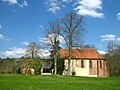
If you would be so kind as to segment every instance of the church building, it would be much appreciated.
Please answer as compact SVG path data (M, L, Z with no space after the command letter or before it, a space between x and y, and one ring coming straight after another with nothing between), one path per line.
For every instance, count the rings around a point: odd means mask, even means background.
M94 48L73 48L72 51L72 58L70 62L70 75L80 76L84 76L97 77L101 77L108 76L107 63L106 59L100 55L96 49ZM68 49L61 49L60 52L60 58L63 59L64 59L64 66L65 68L63 73L64 75L66 71L67 73L68 67L68 58L69 54Z

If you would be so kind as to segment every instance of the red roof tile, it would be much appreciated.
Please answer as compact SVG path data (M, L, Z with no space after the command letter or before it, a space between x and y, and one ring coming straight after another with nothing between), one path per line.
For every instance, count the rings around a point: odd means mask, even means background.
M83 58L91 58L95 59L98 58L102 58L95 48L81 48L77 49L79 48L76 48L72 49L72 58L78 58L76 59ZM60 58L68 58L69 54L68 53L68 49L61 49L60 52Z

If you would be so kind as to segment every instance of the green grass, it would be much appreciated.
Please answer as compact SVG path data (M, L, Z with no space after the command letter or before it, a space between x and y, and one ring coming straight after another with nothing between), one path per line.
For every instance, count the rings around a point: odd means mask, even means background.
M66 76L42 76L38 75L34 76L30 75L2 75L1 73L0 78L0 90L120 90L120 77L116 77L112 78L108 77L109 78L99 78L83 77Z

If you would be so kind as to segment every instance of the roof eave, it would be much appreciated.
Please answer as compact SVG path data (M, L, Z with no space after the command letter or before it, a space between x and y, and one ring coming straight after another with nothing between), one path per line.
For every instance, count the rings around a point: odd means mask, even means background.
M72 58L70 59L82 60L107 60L104 58ZM67 58L59 58L62 59L69 59Z

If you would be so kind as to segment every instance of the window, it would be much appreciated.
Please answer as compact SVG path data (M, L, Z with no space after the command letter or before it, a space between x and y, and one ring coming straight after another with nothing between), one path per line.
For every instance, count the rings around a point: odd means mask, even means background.
M81 68L84 68L84 60L81 60Z
M100 69L102 69L102 61L100 61Z
M89 63L89 67L92 68L92 60L90 60Z

